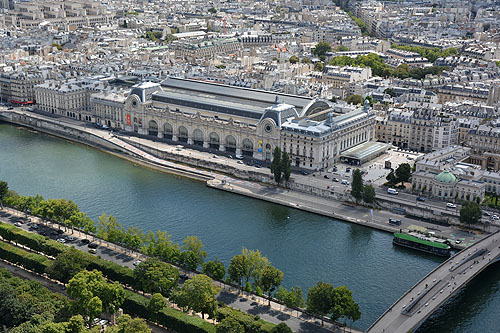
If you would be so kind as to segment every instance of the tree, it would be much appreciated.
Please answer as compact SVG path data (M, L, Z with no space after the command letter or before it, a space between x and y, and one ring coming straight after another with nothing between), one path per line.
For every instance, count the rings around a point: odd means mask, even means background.
M47 269L47 274L53 279L66 283L74 276L81 271L88 267L94 257L86 253L82 252L78 250L73 247L68 247L64 252L60 253Z
M156 258L149 258L134 268L134 286L138 289L148 293L161 293L164 297L169 297L173 289L178 286L179 272L176 268L169 264L163 262Z
M88 319L89 327L95 318L97 318L102 314L103 310L103 306L102 302L100 298L96 296L93 296L88 302L86 308L87 306Z
M463 203L461 208L460 211L460 221L461 223L470 224L477 224L481 220L482 212L481 206L476 202L470 201L466 201L468 202Z
M209 318L213 318L217 311L217 303L215 296L220 290L213 283L212 279L206 275L200 274L186 281L183 285L180 291L176 292L174 295L174 299L178 306L185 311L193 311L202 313L202 317L204 320L204 315L208 313Z
M208 12L212 14L218 13L217 12L217 10L213 7L212 7L208 9Z
M233 256L228 267L229 280L233 282L237 283L240 288L242 287L242 280L246 273L248 264L246 259L244 255L239 255Z
M206 258L207 254L205 250L203 250L203 246L202 242L198 237L194 236L188 236L184 239L182 249L184 250L181 254L181 259L183 266L193 271L197 269L199 265L203 264L205 258Z
M312 54L313 54L318 57L326 56L326 53L331 51L332 49L330 44L326 42L318 42L314 48L312 50Z
M167 306L167 302L162 294L158 293L154 293L148 303L148 311L152 318L156 321L158 320L158 313L162 310Z
M373 107L374 104L373 97L369 95L367 96L366 96L365 100L369 100L368 101L370 105L370 107Z
M285 303L287 298L289 294L289 293L283 286L279 286L278 289L275 294L275 298L282 303Z
M4 181L0 181L0 207L3 208L3 204L2 204L4 199L8 193L8 183Z
M287 182L289 181L291 173L291 161L288 153L284 151L283 150L281 160L281 164L282 178Z
M348 97L347 97L346 101L348 104L352 104L356 105L361 104L363 103L363 99L361 95L354 94L356 95L351 95Z
M392 88L386 88L384 91L385 94L387 94L392 97L395 97L396 95Z
M145 320L141 318L132 318L127 314L123 314L118 318L116 326L109 327L106 329L106 333L150 333L151 331L147 324Z
M363 191L363 183L361 171L359 169L355 169L353 173L352 181L351 186L351 195L355 198L357 203L362 197Z
M97 236L103 239L115 244L122 243L125 237L125 232L123 228L117 221L115 217L111 215L107 216L106 214L102 214L98 219L98 228Z
M290 333L294 332L285 324L287 323L282 322L281 323L272 328L270 332L273 333Z
M173 263L177 263L181 261L180 257L181 255L180 249L178 245L172 241L170 236L165 232L161 231L157 231L156 236L153 232L149 232L143 245L141 249L149 255L158 257L167 262Z
M82 333L86 331L85 328L85 323L83 317L80 315L75 315L70 318L67 326L66 331L68 333Z
M399 165L395 172L395 175L399 183L400 181L403 186L404 182L408 182L411 176L411 166L407 163L403 163Z
M341 52L348 51L349 51L349 48L343 45L338 45L337 47L337 51Z
M357 305L354 301L352 296L352 292L345 286L342 286L335 288L334 306L333 311L331 317L334 321L338 321L339 319L344 317L346 321L348 317L347 310L351 310L355 307L354 304ZM359 312L359 305L358 310Z
M308 292L307 305L307 310L322 316L332 313L335 305L335 288L330 284L319 281L316 286L311 287ZM322 327L323 325L323 317L322 319Z
M375 199L375 191L374 187L370 184L363 186L363 194L362 192L363 201L367 203L373 203Z
M295 64L299 62L299 58L297 56L293 55L289 58L289 62L292 64Z
M273 159L270 166L270 170L273 175L275 180L277 184L280 184L282 176L282 171L281 154L282 156L281 150L279 147L275 147L275 149L273 155Z
M405 79L409 77L410 68L409 67L407 64L401 64L393 71L392 75L401 79Z
M269 307L270 304L272 293L281 283L283 279L283 272L269 264L262 269L260 276L260 280L258 284L262 289L263 292L268 293L269 297Z
M307 57L303 57L305 58L302 58L301 62L305 64L309 64L312 63L311 59Z
M212 261L205 262L203 265L203 273L215 280L223 281L221 280L223 280L226 273L226 270L224 265L220 260L219 262L218 257L214 257L216 258Z
M238 319L230 315L223 319L216 327L216 333L245 333L245 329L243 325L240 323Z
M314 71L323 72L324 70L324 64L322 62L319 62L315 63L314 67Z
M124 300L124 291L118 282L112 283L107 283L100 271L94 270L90 272L84 270L75 275L69 282L67 288L68 293L75 301L75 307L78 313L87 316L89 326L94 318L98 316L105 310L110 314L114 314L122 304Z
M387 176L386 175L386 179L390 185L392 185L396 184L398 180L393 171L391 170Z
M305 302L301 288L298 286L291 288L285 300L285 304L289 307L302 308L305 306Z

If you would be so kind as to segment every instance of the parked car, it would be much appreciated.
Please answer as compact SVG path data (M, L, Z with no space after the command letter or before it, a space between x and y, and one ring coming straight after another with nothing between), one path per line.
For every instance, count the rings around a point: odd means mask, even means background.
M350 184L349 181L348 181L344 179L344 180L341 181L341 185L342 184L346 186L348 186Z
M332 181L337 182L339 182L339 179L337 178L333 178Z
M324 175L325 180L326 179L330 179L331 178L327 175Z
M305 171L301 171L299 172L303 175L308 175L309 173Z
M419 196L415 199L418 201L423 201L421 202L425 201L425 198L424 198L420 196Z
M448 208L456 208L457 206L455 204L451 203L447 203L446 206Z
M90 243L89 242L88 247L94 249L98 248L98 244L94 243Z
M88 239L81 239L80 243L81 242L83 244L89 244L90 242L90 240Z
M349 168L348 166L346 169L346 172L350 172L351 170L350 166Z
M231 155L226 156L230 159L233 159L233 156Z
M66 240L63 238L59 238L58 237L57 242L64 243L62 244L66 243Z
M73 236L70 236L66 237L66 239L68 242L72 242L76 240L77 239Z
M494 220L499 220L500 219L498 215L493 215L492 218Z
M337 166L334 166L333 168L333 172L337 172L338 170Z
M38 233L43 236L47 236L47 232L42 230Z
M16 222L13 224L17 227L22 227L22 224L18 222Z
M489 216L487 217L491 216L491 213L487 212L488 211L483 211L483 215L485 216Z
M389 224L394 225L401 225L401 223L402 221L398 219L389 218Z
M237 158L235 159L240 159L240 160L244 158L243 155L238 154L234 156Z
M133 262L133 264L134 266L138 266L142 261L141 260L137 260Z
M237 163L240 164L244 164L244 162L240 160L238 160Z

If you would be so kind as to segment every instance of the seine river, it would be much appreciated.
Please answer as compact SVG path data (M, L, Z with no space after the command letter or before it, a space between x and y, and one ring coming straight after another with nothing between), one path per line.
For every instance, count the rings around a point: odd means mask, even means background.
M441 258L395 247L390 234L338 221L293 209L207 188L204 183L170 175L144 168L88 147L6 124L0 124L0 179L8 182L11 189L26 195L40 194L46 198L70 198L93 219L104 213L112 214L125 226L135 225L147 231L166 230L177 243L188 235L196 235L202 239L210 259L217 256L227 265L231 257L239 253L243 247L260 250L273 264L284 272L284 286L288 288L297 285L305 292L319 280L349 287L356 301L360 304L362 317L354 326L364 330L411 286L440 263ZM431 317L421 328L420 332L498 332L500 325L500 264L483 273Z

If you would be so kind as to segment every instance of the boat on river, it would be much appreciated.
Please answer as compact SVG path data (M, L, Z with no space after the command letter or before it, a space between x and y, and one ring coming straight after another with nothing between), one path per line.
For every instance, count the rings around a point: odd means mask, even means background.
M441 256L450 256L451 248L448 241L443 239L431 236L427 236L414 232L407 233L394 233L393 244L429 253Z

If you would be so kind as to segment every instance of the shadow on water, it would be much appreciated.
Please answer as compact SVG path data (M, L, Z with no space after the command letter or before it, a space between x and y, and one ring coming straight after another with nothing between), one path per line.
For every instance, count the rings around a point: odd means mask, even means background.
M273 221L280 223L285 223L290 221L291 209L285 206L275 205L266 205L267 209L266 208L266 213L272 220Z
M490 318L491 314L484 310L485 308L498 310L500 304L500 300L491 296L500 290L500 264L497 262L486 269L437 310L424 322L417 332L422 333L461 332L499 332L497 324ZM478 318L480 323L478 328ZM462 306L467 303L466 307Z

